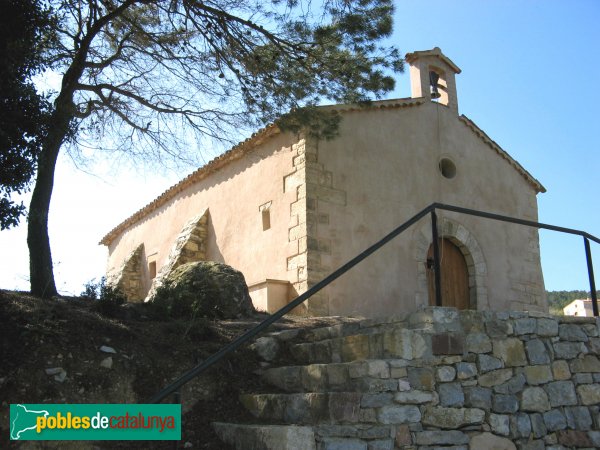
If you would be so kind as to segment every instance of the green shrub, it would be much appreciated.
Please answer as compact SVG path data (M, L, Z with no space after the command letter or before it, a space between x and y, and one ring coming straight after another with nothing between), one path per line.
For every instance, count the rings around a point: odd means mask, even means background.
M81 297L96 301L95 307L101 314L108 315L114 315L120 306L126 302L126 297L119 288L106 283L106 278L102 277L98 283L94 279L84 285L84 291L80 294Z

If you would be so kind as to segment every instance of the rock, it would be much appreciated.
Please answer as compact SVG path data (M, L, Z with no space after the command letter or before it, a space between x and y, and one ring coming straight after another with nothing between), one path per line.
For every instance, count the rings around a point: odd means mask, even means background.
M553 432L559 430L565 429L567 426L566 418L559 409L553 409L543 414L544 424L545 422L546 427L549 432Z
M493 432L500 435L507 436L510 434L510 417L507 415L492 414L491 413L489 417L489 421L491 428Z
M202 317L223 319L230 318L248 317L254 313L254 309L243 274L227 265L209 261L200 261L181 265L167 275L151 300L159 310L162 310L171 317L181 317L185 318Z
M402 392L410 390L411 388L410 382L406 380L401 379L399 380L398 381L398 388L397 386L398 391Z
M435 398L435 392L415 390L408 390L410 391L401 392L397 393L394 398L395 402L403 404L420 404L432 402Z
M293 450L297 449L310 450L316 450L315 436L312 427L289 425L243 425L213 422L212 427L221 440L233 448L254 449L264 449L269 448L281 450Z
M519 407L519 403L517 397L513 395L500 394L498 395L494 395L493 400L492 406L492 410L497 413L515 413Z
M592 418L588 408L580 406L581 407L565 407L564 409L567 420L567 424L569 428L579 430L590 430L592 427Z
M379 422L385 424L394 424L415 423L421 421L421 414L419 408L413 405L407 406L401 406L389 405L383 407L379 410L378 417Z
M587 342L589 338L580 325L574 324L561 324L559 327L559 336L561 340L566 341L574 341Z
M392 393L382 393L368 394L362 394L361 405L362 408L375 408L384 406L384 405L392 403L393 395ZM410 402L399 402L402 403L412 403ZM430 397L431 397L431 393L427 393Z
M268 336L258 338L252 345L251 348L256 351L261 358L266 361L270 361L274 360L277 355L279 351L279 344L276 338Z
M375 440L369 441L368 446L368 450L394 450L394 443L392 439L382 439L378 440Z
M503 394L516 394L522 391L526 383L526 380L524 375L521 373L511 378L506 382L494 387L495 392Z
M521 409L525 411L544 412L550 410L550 404L546 392L540 387L527 387L523 392L521 400Z
M473 363L460 362L456 366L457 375L458 379L463 380L471 378L477 375L477 369L475 364Z
M106 353L110 353L115 354L117 353L114 348L108 346L102 345L99 350L102 352Z
M544 386L549 398L552 407L560 406L577 405L577 398L574 385L571 381L555 381ZM599 390L600 386L598 386Z
M581 359L576 359L572 361L570 366L572 373L589 372L600 372L600 361L597 356L590 355L586 355Z
M194 445L190 442L185 442L184 447L185 448L192 448L193 446Z
M107 357L100 362L100 366L104 368L111 369L113 364L113 362L112 357Z
M588 353L587 349L584 343L580 342L565 342L561 341L553 344L556 359L572 359L577 357L581 353Z
M576 373L571 379L575 385L584 384L592 384L594 381L593 375L590 373Z
M411 387L417 389L429 390L433 390L435 384L435 380L432 369L428 368L408 368L408 376L409 382Z
M485 374L479 377L479 382L480 386L486 387L490 387L498 385L503 383L509 380L512 376L512 369L501 369L499 370L495 370Z
M600 384L588 384L584 385L580 385L577 387L577 391L581 399L581 403L584 405L591 405L600 404Z
M54 368L46 368L45 371L47 375L55 375L59 374L65 370L61 367L56 367Z
M453 383L443 383L438 386L438 390L440 402L441 406L452 407L462 407L464 404L464 394L460 383L455 382Z
M469 437L464 433L460 431L449 430L445 431L424 431L415 433L416 439L416 443L419 445L456 445L467 444L469 441Z
M543 438L547 433L547 429L544 422L542 414L531 414L530 417L531 425L534 438Z
M529 366L525 367L525 376L529 385L538 385L547 383L553 381L552 372L549 365L538 365L536 366Z
M537 334L542 337L550 337L558 335L559 327L558 323L556 319L538 318L537 321Z
M412 444L412 438L410 430L408 425L400 425L396 427L396 434L395 439L396 441L396 445L401 447L404 446L408 446Z
M533 339L525 343L527 355L529 360L532 365L546 364L550 364L550 357L546 348L544 344L541 340L537 339Z
M456 376L456 370L451 366L442 366L437 369L437 377L438 381L445 382L453 381Z
M600 448L600 431L592 431L588 432L588 435L592 441L593 445L597 448Z
M62 370L62 371L55 375L54 376L54 380L61 383L64 382L67 376L67 372L64 370Z
M567 447L574 448L589 448L593 445L592 441L586 432L582 431L574 430L567 430L563 431L559 431L557 435L559 443Z
M491 389L487 388L479 387L469 387L464 389L466 406L470 407L479 408L486 410L490 410L492 402L492 393Z
M518 413L510 416L511 428L511 436L518 438L526 438L530 436L531 430L531 423L528 415L524 413Z
M524 350L522 340L515 338L506 338L508 339L496 340L493 343L493 355L498 358L504 361L505 365L510 367L527 365L527 361Z
M517 335L521 335L535 333L536 329L537 323L536 319L532 318L521 318L514 321L514 333Z
M478 354L478 361L481 373L485 373L494 370L502 368L503 364L501 360L497 358L484 354Z
M487 333L490 337L494 339L504 338L512 332L510 325L506 320L502 320L499 318L495 319L491 319L485 323Z
M465 345L467 351L472 353L476 353L478 354L490 352L492 350L492 346L490 338L486 334L482 333L471 333L466 336Z
M529 440L522 444L519 448L521 450L545 450L546 448L545 444L543 440Z
M424 425L429 425L444 429L455 429L467 425L481 424L485 418L485 413L482 409L468 408L456 408L434 407L426 407L424 412L422 421Z
M555 380L567 380L571 378L571 373L567 362L563 360L557 360L552 363L552 369L553 375Z
M388 364L383 360L371 360L366 362L367 366L367 374L372 377L379 378L390 378L390 370Z
M500 437L488 432L485 432L480 434L474 435L471 439L469 447L472 450L479 450L483 449L490 450L516 450L516 447L513 442L506 438Z

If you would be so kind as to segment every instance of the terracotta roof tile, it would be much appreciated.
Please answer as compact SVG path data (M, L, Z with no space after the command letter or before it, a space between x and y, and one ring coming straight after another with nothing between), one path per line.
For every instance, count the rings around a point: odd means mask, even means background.
M256 132L249 138L239 143L227 151L196 170L168 189L150 203L145 206L123 221L104 236L98 244L108 245L125 229L143 218L173 198L180 192L195 182L200 180L229 163L242 157L265 139L280 133L279 129L275 124L270 124ZM398 108L419 105L423 103L424 99L403 98L403 99L386 100L373 102L365 108L377 109ZM324 108L342 112L361 110L366 107L351 105L331 105Z

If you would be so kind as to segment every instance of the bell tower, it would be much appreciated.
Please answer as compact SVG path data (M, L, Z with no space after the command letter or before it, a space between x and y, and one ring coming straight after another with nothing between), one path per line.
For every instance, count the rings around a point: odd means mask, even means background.
M417 51L406 54L405 60L410 64L411 94L411 98L426 98L446 106L454 111L458 114L458 108L455 75L461 72L460 68L441 52L440 47L435 47L433 50Z

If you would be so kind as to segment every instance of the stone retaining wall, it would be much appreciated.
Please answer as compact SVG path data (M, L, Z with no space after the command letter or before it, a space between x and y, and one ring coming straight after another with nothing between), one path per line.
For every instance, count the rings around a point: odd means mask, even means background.
M423 450L446 449L517 449L521 450L587 448L600 448L600 320L593 318L557 317L541 313L457 311L451 308L429 308L402 318L390 319L383 323L372 320L301 332L287 331L271 334L283 351L292 354L300 366L273 367L265 371L266 378L288 392L305 392L301 394L289 394L290 408L306 424L315 417L326 418L313 424L318 448L326 450L349 449L377 450L393 448ZM313 399L318 399L320 412L309 411ZM273 394L285 412L284 395ZM322 398L306 392L326 392ZM267 398L257 398L263 405L268 403Z

